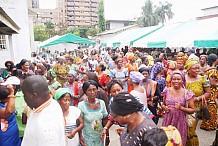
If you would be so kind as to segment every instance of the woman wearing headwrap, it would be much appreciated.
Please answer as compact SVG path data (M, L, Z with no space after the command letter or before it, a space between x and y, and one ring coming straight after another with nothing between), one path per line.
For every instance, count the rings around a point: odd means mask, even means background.
M197 111L201 110L202 108L202 99L206 99L210 97L210 83L206 76L201 76L199 75L200 71L200 68L199 61L194 59L188 59L186 62L185 68L187 72L186 77L185 75L186 81L186 87L187 89L192 91L195 95L194 102L194 106ZM199 141L197 136L196 133L196 127L199 120L198 118L202 115L198 115L198 116L193 124L193 126L192 127L188 127L188 137L186 145L191 146L197 146L199 145Z
M183 73L185 73L184 69L185 63L186 65L187 57L185 56L180 56L182 57L178 56L176 61L177 63L178 70Z
M108 115L104 101L101 101L103 100L97 98L98 86L98 85L95 81L91 80L90 80L86 82L85 82L82 87L83 91L87 96L87 99L81 102L79 102L78 107L81 111L81 114L84 121L84 127L82 131L85 142L87 146L102 146L104 145L102 141L100 136L103 129L103 127L102 123L105 124L107 119L107 115Z
M48 87L50 91L55 91L59 88L62 87L60 83L59 82L55 80L56 76L56 74L54 70L50 69L47 73L46 79L48 80Z
M175 61L170 61L168 71L167 69L166 79L166 83L167 87L170 87L171 85L170 79L172 72L178 70L177 66L177 62Z
M152 118L156 125L158 122L159 118L157 114L157 107L158 101L160 98L160 93L161 93L156 81L154 81L150 79L149 78L150 73L148 68L143 68L145 67L141 68L140 67L139 71L144 77L143 81L142 83L146 91L147 97L147 101L149 110L154 114L154 117Z
M125 68L127 68L129 73L132 71L138 71L138 67L136 63L135 62L136 60L133 53L132 53L127 56L128 62L129 63L125 64ZM133 89L133 88L130 84L129 82L128 85L128 92L130 93Z
M81 116L81 112L78 108L74 106L70 106L71 100L71 95L72 97L70 90L67 88L60 88L55 92L54 99L57 100L60 105L62 109L65 123L65 133L66 139L65 137L66 142L66 146L79 146L80 144L79 136L78 132L80 132L84 126L84 124L83 120ZM81 143L84 143L82 137L81 138ZM79 124L78 126L77 124L77 120Z
M146 115L143 115L142 110L143 112L143 105L130 94L126 92L121 92L123 93L120 93L116 96L111 104L110 109L111 107L111 114L114 120L123 125L126 125L123 131L120 136L120 140L121 146L137 146L141 145L143 140L143 136L146 132L149 129L157 127L150 117Z
M210 64L209 69L204 73L208 76L210 83L211 86L210 87L211 92L210 97L206 99L207 107L210 113L211 117L209 120L203 119L202 124L201 123L200 128L208 131L211 130L215 130L217 126L217 107L216 100L218 96L218 87L217 89L218 81L218 72L216 68L213 66L216 66L218 63L218 59L217 55L213 54L211 54L207 57L212 61L208 63Z
M131 72L130 73L130 82L129 80L131 87L132 85L133 89L130 93L132 95L141 103L144 105L144 112L150 116L152 118L154 117L153 113L148 109L147 102L147 97L145 88L142 85L141 87L142 83L142 80L143 82L144 76L139 72L133 71Z
M172 86L164 89L164 91L162 93L163 98L163 102L162 106L166 113L164 116L162 126L167 126L171 125L176 127L179 131L181 135L182 139L182 145L185 146L186 144L187 137L187 133L188 129L187 128L186 117L186 113L191 114L195 112L194 107L194 94L190 91L186 90L184 87L185 83L185 79L183 74L182 73L178 71L173 71L170 80ZM188 107L186 107L186 102L188 105Z
M163 71L163 66L161 62L157 62L157 64L156 62L152 68L153 74L153 78L150 78L153 80L157 82L158 84L158 86L161 92L163 91L163 90L166 86L166 82L164 77L161 76L163 75L161 75Z

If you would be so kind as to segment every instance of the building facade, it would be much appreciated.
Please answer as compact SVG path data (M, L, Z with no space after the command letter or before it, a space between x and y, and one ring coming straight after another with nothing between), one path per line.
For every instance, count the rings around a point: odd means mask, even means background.
M47 21L51 21L54 25L58 25L60 21L59 18L59 10L57 9L47 9L33 8L29 8L29 9L37 14L37 17L33 20L33 24L36 25L45 25L43 24Z
M18 63L23 59L31 59L31 55L30 38L30 33L28 21L28 15L27 0L18 0L20 1L14 0L0 0L0 6L2 10L3 8L4 13L2 12L6 19L1 20L0 22L4 22L3 23L7 22L7 19L14 22L14 26L16 24L19 29L18 29L17 33L8 33L1 32L3 30L8 30L4 28L0 28L0 29L1 41L0 41L2 48L0 51L0 68L5 67L4 64L5 61L10 60L15 61L13 62ZM14 28L13 25L7 25L12 28Z
M70 27L75 27L90 26L94 26L98 24L98 17L97 12L98 8L99 0L66 0L66 22L69 28Z

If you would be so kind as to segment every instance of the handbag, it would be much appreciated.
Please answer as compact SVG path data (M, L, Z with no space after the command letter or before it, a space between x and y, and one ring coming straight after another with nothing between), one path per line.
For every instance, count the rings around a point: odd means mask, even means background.
M209 111L207 107L207 105L205 97L203 97L202 100L202 109L203 119L208 120L211 118L210 112Z
M187 114L186 116L187 126L189 127L193 127L193 123L195 122L196 118L195 117L195 113L191 114ZM187 91L185 88L185 101L186 99ZM186 102L186 108L188 108L188 102Z

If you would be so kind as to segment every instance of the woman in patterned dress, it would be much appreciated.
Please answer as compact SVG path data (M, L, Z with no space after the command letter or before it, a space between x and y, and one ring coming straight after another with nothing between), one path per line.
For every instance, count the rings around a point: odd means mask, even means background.
M81 111L81 114L84 121L84 127L82 131L83 136L86 144L88 146L102 146L104 145L102 141L100 136L103 129L103 124L105 124L107 120L107 115L108 115L104 101L101 101L103 100L97 98L98 86L98 85L95 81L91 80L90 80L86 82L85 82L82 87L83 91L87 96L87 99L81 102L79 102L78 107Z
M63 57L59 57L58 59L58 63L56 63L53 68L53 69L55 72L57 76L56 79L59 83L63 86L63 85L66 81L67 78L66 77L69 71L69 67L68 66L64 64L64 59Z
M186 68L187 73L185 77L186 79L186 87L187 89L192 91L195 95L194 101L194 105L196 110L199 111L202 109L202 101L200 101L204 98L206 99L210 97L210 83L206 76L201 76L199 75L200 71L200 66L199 61L191 58L186 61L185 70ZM196 130L197 124L199 120L199 116L202 116L198 114L196 119L192 127L188 127L188 137L186 145L191 146L199 146L199 142L198 138L196 134Z
M209 110L211 117L211 118L207 120L203 119L202 124L200 126L201 129L208 130L215 130L217 126L217 109L216 100L218 97L218 87L217 89L218 81L218 72L215 67L218 63L218 59L217 55L213 54L210 54L208 57L208 63L210 67L209 68L206 72L205 74L207 75L210 81L211 87L210 85L211 92L210 96L206 101L208 110Z
M194 107L194 95L191 91L187 91L184 87L185 81L184 75L179 71L174 71L171 76L170 81L172 86L164 89L163 93L162 91L163 100L163 104L162 106L166 113L164 116L162 126L164 126L166 127L170 125L175 126L179 131L181 135L182 139L182 145L185 146L186 144L188 128L187 130L186 116L186 112L187 113L191 114L195 112ZM188 107L186 107L186 102L188 103Z

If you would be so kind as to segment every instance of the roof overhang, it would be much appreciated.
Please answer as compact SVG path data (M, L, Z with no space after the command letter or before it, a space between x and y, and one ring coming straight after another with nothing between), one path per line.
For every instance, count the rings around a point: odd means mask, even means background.
M19 33L19 29L20 29L16 23L9 17L11 16L8 16L6 12L0 7L0 36L1 34L6 35L16 34Z

